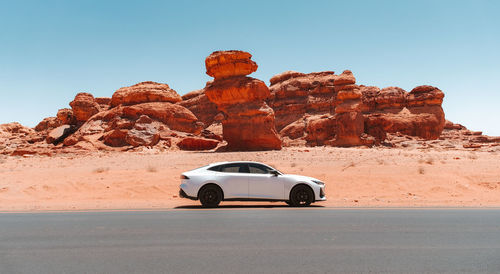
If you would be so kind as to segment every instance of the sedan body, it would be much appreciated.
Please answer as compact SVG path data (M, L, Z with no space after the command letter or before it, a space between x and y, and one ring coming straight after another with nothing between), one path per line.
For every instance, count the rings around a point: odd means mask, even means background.
M220 200L259 201L276 201L295 202L291 194L301 195L296 188L299 184L302 191L302 198L307 200L302 203L308 205L313 202L326 200L324 193L324 183L314 178L298 175L284 174L269 166L258 162L224 162L222 163L216 163L183 173L181 176L180 195L185 198L200 199L203 205L203 200L200 196L203 189L209 186L213 188L213 195L220 195Z

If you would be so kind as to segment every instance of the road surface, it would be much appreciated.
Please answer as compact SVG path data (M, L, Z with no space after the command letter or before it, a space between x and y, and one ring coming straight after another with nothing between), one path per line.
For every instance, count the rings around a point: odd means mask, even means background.
M179 209L160 211L31 213L10 213L0 214L0 273L306 273L387 272L406 273L439 272L458 273L469 272L500 273L500 209L337 209L317 208L303 209L281 208L262 208L236 209Z

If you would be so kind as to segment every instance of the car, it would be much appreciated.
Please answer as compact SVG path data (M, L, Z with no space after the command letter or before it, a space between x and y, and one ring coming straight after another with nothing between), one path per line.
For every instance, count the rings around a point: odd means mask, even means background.
M195 200L200 200L203 207L217 207L221 201L282 201L294 207L307 206L314 202L326 200L324 188L325 184L321 181L315 178L298 175L285 174L270 166L259 162L241 161L235 162L222 162L210 164L181 174L181 181L179 195L184 198Z

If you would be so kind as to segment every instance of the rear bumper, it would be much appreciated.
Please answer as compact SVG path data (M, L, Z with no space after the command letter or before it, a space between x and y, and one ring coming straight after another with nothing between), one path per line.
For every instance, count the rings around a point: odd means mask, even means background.
M197 200L197 198L195 197L190 196L186 194L182 188L179 191L179 195L180 197L189 199L193 200Z

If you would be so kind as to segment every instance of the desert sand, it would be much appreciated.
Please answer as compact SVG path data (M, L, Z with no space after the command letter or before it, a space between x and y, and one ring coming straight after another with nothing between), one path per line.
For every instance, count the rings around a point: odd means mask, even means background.
M419 147L401 149L380 147L375 148L289 147L279 151L255 152L208 152L160 151L154 148L145 148L141 151L127 152L95 152L83 155L73 154L60 154L52 157L40 156L28 156L22 157L0 156L0 211L102 210L139 209L160 209L181 208L185 206L199 205L198 201L179 198L178 193L181 173L213 162L237 160L251 160L267 163L286 173L300 174L315 177L325 182L328 201L314 204L328 207L500 207L500 150L482 151L458 150L431 150ZM221 205L248 205L257 203L223 202ZM285 205L281 202L263 202L258 205Z

